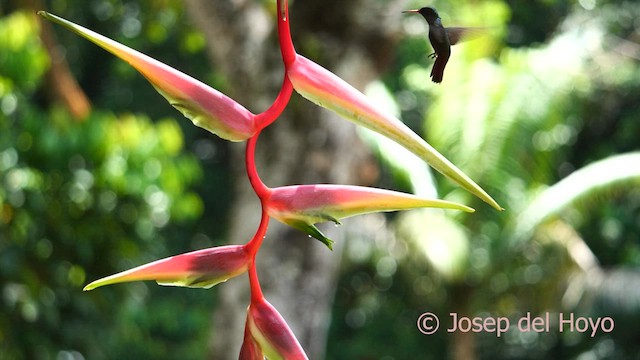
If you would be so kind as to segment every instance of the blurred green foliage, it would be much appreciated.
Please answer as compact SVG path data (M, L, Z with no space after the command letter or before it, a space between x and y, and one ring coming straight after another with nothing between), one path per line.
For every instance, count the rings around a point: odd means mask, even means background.
M99 293L80 294L88 280L189 249L192 244L179 236L187 230L203 213L204 205L193 186L202 181L203 171L195 156L185 153L183 131L174 119L164 118L154 122L145 115L121 114L95 109L84 122L76 122L62 107L42 107L40 88L50 60L39 39L35 13L17 11L0 18L0 349L2 359L107 358L137 358L174 359L176 353L187 354L180 358L203 358L206 353L210 297L187 293L178 298L165 289L148 288L145 284L113 288Z

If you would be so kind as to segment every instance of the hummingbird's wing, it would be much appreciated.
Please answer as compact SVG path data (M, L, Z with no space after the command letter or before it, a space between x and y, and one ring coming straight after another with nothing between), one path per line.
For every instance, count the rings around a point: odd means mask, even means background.
M486 33L488 28L482 27L447 27L446 30L450 45L454 45L460 42L474 39Z

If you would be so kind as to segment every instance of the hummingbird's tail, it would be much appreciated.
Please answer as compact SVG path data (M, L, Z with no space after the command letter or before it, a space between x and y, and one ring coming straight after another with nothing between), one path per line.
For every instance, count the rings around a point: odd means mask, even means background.
M441 83L443 79L443 76L446 65L448 61L449 57L448 55L437 55L436 59L432 68L431 74L431 78L434 83Z

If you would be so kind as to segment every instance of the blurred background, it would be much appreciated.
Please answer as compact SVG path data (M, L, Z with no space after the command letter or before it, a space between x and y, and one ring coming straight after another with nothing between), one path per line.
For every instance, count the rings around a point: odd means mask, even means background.
M338 183L383 187L459 201L477 208L476 214L422 211L361 216L322 229L336 241L333 252L299 232L273 222L257 261L267 299L283 314L312 359L640 359L640 2L615 0L528 0L382 1L290 0L291 24L296 50L344 78L401 119L485 188L507 211L498 212L464 192L401 149L294 95L282 118L263 133L258 146L259 171L267 184ZM35 9L45 9L141 51L211 85L258 113L276 97L283 73L274 27L275 0L175 0L0 0L0 359L237 359L248 301L248 284L245 275L209 290L160 287L152 282L117 285L82 293L87 282L157 259L205 247L247 242L256 230L261 210L242 169L243 145L223 141L186 121L131 67L78 36L38 19ZM418 15L400 13L427 5L437 7L445 25L485 26L485 35L454 47L441 85L431 84L426 22ZM550 332L520 332L515 327L498 339L493 333L446 333L452 312L468 316L533 316L551 314ZM616 323L613 332L558 332L557 313L588 317L611 317ZM440 315L442 330L425 337L415 326L419 315L427 311Z

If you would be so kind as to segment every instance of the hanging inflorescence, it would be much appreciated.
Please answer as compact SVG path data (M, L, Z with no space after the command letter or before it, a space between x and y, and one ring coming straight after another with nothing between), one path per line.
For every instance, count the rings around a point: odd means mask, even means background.
M316 223L330 221L337 223L342 218L365 213L402 210L427 207L445 208L473 212L472 208L456 203L374 188L342 185L304 185L270 188L263 183L256 169L255 158L256 143L262 130L274 122L284 110L294 89L305 98L342 116L347 119L381 134L398 143L428 163L435 169L500 211L500 206L480 187L398 119L376 108L367 97L334 74L296 52L291 39L287 0L277 0L277 18L279 43L285 71L281 89L273 104L262 113L254 114L232 99L212 88L156 60L85 28L46 12L38 12L44 17L63 26L89 40L127 62L147 78L163 97L196 125L230 141L246 141L245 163L249 181L262 206L261 221L253 238L243 245L230 245L210 248L166 258L97 280L87 285L84 290L91 290L104 285L141 280L154 280L163 285L208 288L244 273L249 272L251 295L240 359L307 359L306 354L280 314L264 298L258 279L255 261L272 218L305 232L331 248L333 242L316 227Z

